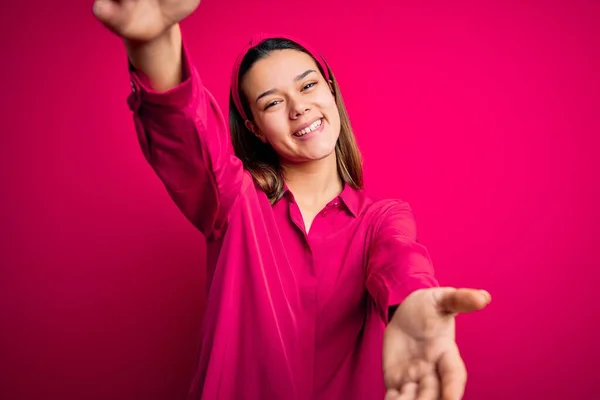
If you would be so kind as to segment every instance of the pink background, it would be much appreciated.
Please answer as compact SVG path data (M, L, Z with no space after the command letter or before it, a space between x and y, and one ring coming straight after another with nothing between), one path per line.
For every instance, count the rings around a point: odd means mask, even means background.
M281 31L304 38L324 52L339 79L365 160L368 187L375 195L401 197L412 203L419 223L421 240L429 247L443 284L484 287L495 297L487 311L459 317L458 338L470 373L466 399L592 399L599 390L598 310L600 166L598 160L600 92L600 4L596 1L435 2L318 0L288 1L205 0L183 27L187 42L207 86L225 105L229 72L238 48L255 30ZM185 394L194 367L203 301L203 237L180 214L143 158L125 101L130 89L122 44L93 19L90 1L1 2L0 19L2 29L0 171L2 192L0 214L0 399L179 399Z

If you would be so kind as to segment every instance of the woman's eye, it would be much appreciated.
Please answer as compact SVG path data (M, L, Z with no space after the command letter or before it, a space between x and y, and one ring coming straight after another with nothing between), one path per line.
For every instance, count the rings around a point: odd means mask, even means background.
M279 101L274 101L272 102L267 104L265 108L265 110L280 103Z
M264 110L266 110L272 107L277 105L283 101L276 100L269 103L265 106ZM318 83L316 82L312 82L307 84L302 87L302 91L308 90L315 86Z

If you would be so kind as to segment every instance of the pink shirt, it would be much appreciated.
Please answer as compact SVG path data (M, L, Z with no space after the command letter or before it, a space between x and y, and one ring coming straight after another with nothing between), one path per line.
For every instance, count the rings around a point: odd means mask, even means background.
M227 123L213 97L202 84L184 46L184 82L165 93L154 92L143 75L131 69L133 91L128 100L143 153L184 215L204 234L207 240L207 277L208 289L197 372L191 386L189 399L221 400L318 399L383 399L382 342L389 306L397 305L415 289L438 286L426 248L416 242L415 222L408 203L398 200L373 201L365 193L347 187L318 214L307 235L294 195L289 191L273 206L233 153Z

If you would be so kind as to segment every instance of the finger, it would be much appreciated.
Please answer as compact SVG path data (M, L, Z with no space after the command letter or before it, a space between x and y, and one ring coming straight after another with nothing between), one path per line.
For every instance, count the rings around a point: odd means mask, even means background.
M397 399L398 400L415 400L416 398L417 391L418 385L414 382L410 382L403 385L400 391L400 393Z
M424 377L434 372L434 368L431 363L427 362L424 360L420 360L418 361L414 361L404 367L397 372L399 372L396 378L395 385L388 387L397 387L404 386L410 383L415 383L416 387L417 385Z
M108 0L95 0L93 7L93 12L96 17L106 26L112 30L116 30L121 25L120 16L120 5L116 1Z
M440 311L444 313L448 313L452 314L457 313L466 313L480 310L486 307L491 300L491 296L487 291L474 289L463 288L459 289L451 288L440 288L434 295L437 302L437 306Z
M400 388L402 384L404 379L405 371L407 370L407 366L403 364L399 364L401 365L396 365L389 367L384 368L384 377L385 387L391 390L391 389L396 388Z
M390 388L387 393L386 400L415 400L419 382L423 376L432 373L432 367L427 368L427 364L423 361L404 365L398 368L395 368L392 373L388 372L385 376L386 380L386 387Z
M417 400L438 400L440 395L439 384L439 379L436 373L431 373L422 378L419 384L419 388L418 393Z
M467 378L467 371L464 362L461 357L457 347L456 346L443 354L438 364L438 372L440 376L441 382L442 400L460 400L464 394Z
M399 398L400 394L398 390L394 389L389 389L391 390L387 390L386 395L384 400L399 400Z

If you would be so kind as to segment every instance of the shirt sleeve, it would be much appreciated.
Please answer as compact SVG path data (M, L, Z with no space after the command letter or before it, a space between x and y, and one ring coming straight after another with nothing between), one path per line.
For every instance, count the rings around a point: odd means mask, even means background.
M401 201L391 201L383 208L379 218L375 222L375 228L368 255L366 283L367 289L374 301L382 319L387 325L389 307L398 305L410 294L418 289L435 287L439 286L429 254L426 248L417 242L416 223L411 207L408 203Z
M224 231L230 210L241 191L244 171L241 161L235 157L227 124L218 105L210 92L204 86L183 42L182 47L182 83L166 92L157 92L152 89L146 76L129 64L132 91L127 100L132 113L138 139L144 156L164 185L168 193L182 212L209 240L217 237Z

